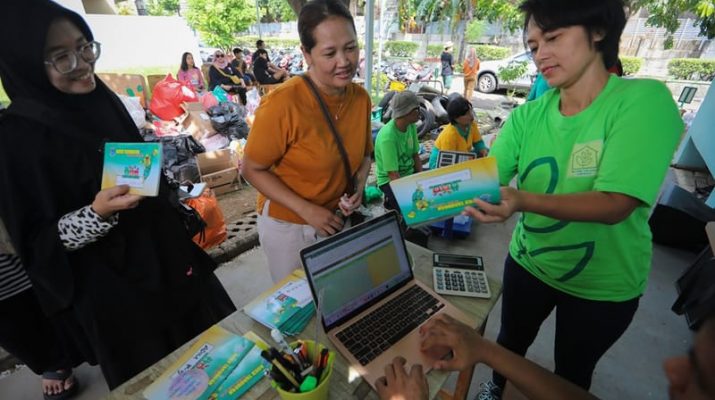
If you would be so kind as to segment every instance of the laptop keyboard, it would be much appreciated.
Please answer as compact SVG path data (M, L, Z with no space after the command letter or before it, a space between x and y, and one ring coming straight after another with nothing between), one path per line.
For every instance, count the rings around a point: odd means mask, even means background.
M366 365L376 358L439 310L444 307L442 303L419 286L415 285L389 301L336 335L346 348L354 355L361 365Z

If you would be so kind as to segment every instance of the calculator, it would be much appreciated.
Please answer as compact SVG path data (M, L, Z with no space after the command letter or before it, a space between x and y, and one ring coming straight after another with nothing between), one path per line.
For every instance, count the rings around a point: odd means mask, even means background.
M483 262L482 258L478 256L466 256L435 253L433 260L433 279L435 292L440 294L464 296L482 298L490 298L491 294L487 277L484 271Z

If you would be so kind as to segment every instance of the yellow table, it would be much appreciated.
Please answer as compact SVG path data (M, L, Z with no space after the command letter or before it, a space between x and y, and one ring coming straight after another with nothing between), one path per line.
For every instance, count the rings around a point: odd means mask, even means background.
M142 391L162 374L173 362L193 344L193 339L111 392L105 399L143 399ZM345 359L337 352L334 368L330 383L330 399L366 398L376 399L377 395L366 382L359 377L353 377L352 382L349 378L348 366ZM489 300L455 296L445 296L446 299L473 318L475 322L475 328L483 328L490 312L501 293L501 282L490 277L489 282L493 298ZM439 371L431 371L428 375L431 399L438 396L443 399L465 399L468 391L473 369L460 372L454 395L441 390L450 373ZM219 325L237 334L243 334L251 330L270 343L270 331L265 327L246 315L241 309L220 321ZM432 287L432 251L407 242L407 248L414 262L414 270L416 278ZM268 379L263 379L241 398L244 399L278 399L278 393L271 388ZM300 338L314 339L316 319L314 317ZM332 347L327 337L321 329L317 340ZM235 273L241 273L240 269Z

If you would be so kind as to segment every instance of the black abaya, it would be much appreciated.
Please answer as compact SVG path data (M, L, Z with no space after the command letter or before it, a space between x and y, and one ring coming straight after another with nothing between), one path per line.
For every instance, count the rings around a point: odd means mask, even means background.
M136 209L119 212L119 222L106 237L75 251L66 251L59 238L57 222L65 214L90 204L99 190L103 157L101 151L104 141L135 142L142 141L131 119L115 95L97 78L97 88L88 95L70 95L59 92L49 82L44 66L43 51L49 24L57 18L67 18L80 29L89 41L93 36L81 17L49 1L28 0L0 6L0 38L22 37L19 41L4 39L0 44L0 77L12 103L0 120L0 214L32 281L41 306L49 316L69 312L80 321L75 333L89 342L110 388L116 387L236 309L213 273L216 264L189 237L178 214L168 201L169 189L166 179L161 182L159 196L142 200Z

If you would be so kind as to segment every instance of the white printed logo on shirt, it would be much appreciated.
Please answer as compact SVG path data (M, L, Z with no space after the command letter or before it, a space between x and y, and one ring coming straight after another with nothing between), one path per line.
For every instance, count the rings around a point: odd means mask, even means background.
M597 173L603 146L603 140L599 139L591 142L574 144L569 161L568 176L571 177L593 177Z

